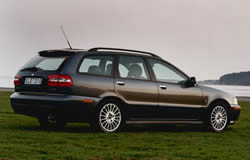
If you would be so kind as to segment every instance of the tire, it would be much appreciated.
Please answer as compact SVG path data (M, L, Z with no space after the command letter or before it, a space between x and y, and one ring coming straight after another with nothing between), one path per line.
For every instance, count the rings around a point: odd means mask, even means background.
M40 124L40 128L43 129L61 129L65 126L66 122L64 121L55 114L50 113L50 114L43 115L39 117L38 116L38 120Z
M95 130L101 131L105 133L112 133L121 131L125 124L125 116L124 111L122 105L123 104L118 101L113 100L109 100L100 104L96 111L95 120L90 123L91 126L95 128Z
M209 106L207 117L207 121L206 123L207 127L210 131L217 132L223 132L227 127L229 123L229 113L226 104L221 102L217 102L219 103L214 103L210 108Z

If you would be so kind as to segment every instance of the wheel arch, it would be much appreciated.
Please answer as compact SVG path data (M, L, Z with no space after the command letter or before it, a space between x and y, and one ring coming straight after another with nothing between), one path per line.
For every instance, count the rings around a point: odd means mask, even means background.
M214 100L210 102L210 103L207 108L208 109L209 109L215 104L221 102L219 103L224 103L227 107L227 109L230 109L230 105L228 101L222 98L218 98Z
M228 113L228 118L231 119L232 117L230 103L226 100L222 98L218 98L214 100L208 105L207 110L208 112L210 108L213 107L214 104L219 103L224 103L226 106Z
M106 96L108 97L103 97L97 104L96 106L99 107L100 105L101 104L107 101L112 100L118 101L118 102L122 104L121 108L122 106L124 110L125 109L126 111L126 104L127 106L126 102L124 102L121 98L114 96Z
M100 124L98 119L99 115L99 111L101 111L102 106L108 102L110 101L114 101L119 103L120 104L122 105L119 105L121 112L124 111L123 114L124 112L124 118L122 118L121 126L122 126L121 128L119 127L118 131L122 128L124 127L125 123L123 123L123 121L126 122L126 117L127 113L126 104L123 100L118 97L114 96L107 96L102 98L97 102L95 103L94 114L93 119L92 117L89 121L90 126L95 130L98 131L103 131L103 129L101 129Z

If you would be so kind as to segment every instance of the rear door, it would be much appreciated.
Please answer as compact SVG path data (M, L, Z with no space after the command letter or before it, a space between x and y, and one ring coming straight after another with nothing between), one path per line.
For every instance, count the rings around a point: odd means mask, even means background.
M118 68L118 72L115 81L115 88L118 95L129 105L128 112L128 118L155 118L156 109L158 96L158 91L156 83L152 81L147 67L145 61L143 57L131 56L119 56Z
M40 54L34 57L29 61L21 68L16 76L16 79L19 79L19 85L16 85L15 89L17 92L36 93L34 92L43 93L52 92L56 92L57 88L58 87L48 86L48 77L51 75L55 75L60 74L61 69L66 60L71 56L67 55L58 53L58 54L53 55L50 53L47 54Z

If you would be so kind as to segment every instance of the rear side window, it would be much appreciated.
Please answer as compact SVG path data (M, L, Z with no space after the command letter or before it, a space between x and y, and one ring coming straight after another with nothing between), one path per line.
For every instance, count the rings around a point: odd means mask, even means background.
M79 69L79 73L84 73L96 75L108 75L108 76L112 75L113 61L113 56L87 56L89 57L85 57L82 62Z
M65 57L46 57L40 56L36 56L26 63L21 69L21 71L57 71L65 60L67 58Z

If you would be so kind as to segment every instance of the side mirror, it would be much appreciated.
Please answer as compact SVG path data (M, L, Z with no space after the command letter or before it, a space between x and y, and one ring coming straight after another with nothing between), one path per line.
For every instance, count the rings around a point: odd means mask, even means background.
M195 77L191 77L191 78L187 80L186 85L189 87L194 87L196 83L196 78Z

